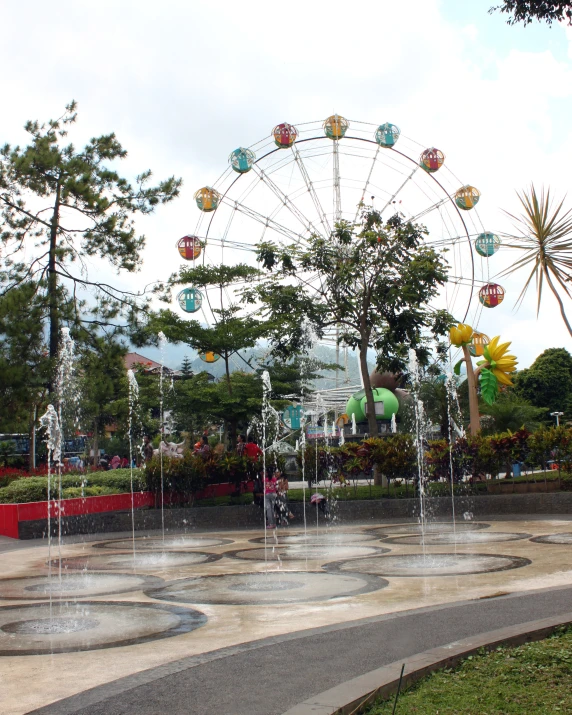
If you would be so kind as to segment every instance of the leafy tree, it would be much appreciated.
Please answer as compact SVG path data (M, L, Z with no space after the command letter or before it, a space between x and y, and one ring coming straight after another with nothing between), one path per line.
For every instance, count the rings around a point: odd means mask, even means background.
M262 401L262 383L258 374L236 371L229 374L230 388L226 380L210 382L206 373L201 373L188 379L177 382L173 407L175 419L179 431L199 432L213 423L218 424L224 423L226 436L233 443L238 430L245 430L254 416L260 414Z
M512 391L507 391L502 393L492 405L482 404L479 411L484 415L488 415L489 419L483 421L486 425L484 432L491 434L509 431L514 432L523 427L530 431L538 428L545 417L547 409L536 407L516 394Z
M241 315L242 310L240 306L233 304L225 306L223 296L229 286L252 281L259 276L259 270L242 264L231 266L199 266L192 268L182 268L179 273L171 276L168 285L159 288L163 298L168 299L172 287L181 284L190 285L203 291L210 306L209 291L214 289L221 294L220 308L211 308L215 323L209 327L196 320L185 319L169 310L163 310L151 317L141 337L144 341L152 339L161 329L170 342L183 342L200 352L214 352L224 360L227 390L232 393L231 369L230 361L234 357L252 367L241 355L241 351L255 347L258 341L269 334L269 326L267 321L259 320L250 315Z
M42 327L42 319L45 313L45 303L36 291L36 286L28 282L22 284L8 294L0 297L0 403L3 407L0 411L0 432L29 433L31 438L38 414L43 407L46 395L45 387L48 370L47 348ZM30 451L30 467L33 462L33 455Z
M531 367L518 372L515 378L515 390L520 397L526 399L534 406L545 408L550 411L564 411L566 418L572 418L572 356L565 348L549 348L537 357Z
M99 446L105 431L106 426L115 425L119 434L125 434L128 418L128 383L124 360L126 350L124 346L109 336L92 336L89 345L84 345L79 360L78 370L80 377L80 397L81 422L93 436L94 464L97 463Z
M91 139L82 150L71 144L62 144L70 125L76 121L76 102L71 102L62 116L45 124L30 120L24 127L32 139L27 147L5 145L0 151L0 202L1 212L0 239L5 248L1 278L3 295L26 282L34 282L39 293L46 294L48 305L48 342L50 359L58 353L61 324L70 305L78 325L101 325L115 323L123 311L131 319L139 296L119 290L108 284L90 280L83 256L98 256L106 259L119 270L134 271L140 264L145 237L136 233L134 221L137 214L149 214L160 204L168 203L178 195L181 180L173 177L150 187L151 171L144 171L132 184L112 167L113 163L126 157L127 153L113 133ZM97 296L97 305L90 311L84 311L77 296L80 289L94 290ZM33 245L35 250L32 260L28 260Z
M554 206L549 190L538 193L532 184L530 190L517 194L524 212L518 217L506 212L515 222L519 235L510 237L511 243L507 243L506 247L523 252L522 257L515 261L502 275L507 275L526 267L531 268L529 275L517 300L517 305L521 304L533 279L537 287L537 316L540 310L543 286L545 280L558 303L562 318L571 336L572 328L565 311L561 293L568 298L572 297L569 285L572 275L572 210L563 211L563 200Z
M272 388L272 404L278 408L292 403L301 401L310 390L312 382L320 378L321 371L334 369L336 365L323 362L311 357L297 356L287 361L277 359L266 363L256 370L260 375L263 370L268 370L270 376Z
M569 25L572 25L572 2L565 0L503 0L502 4L491 8L489 12L499 11L511 15L506 23L513 25L522 22L525 26L529 24L534 20L544 21L550 26L554 21L558 22L567 21Z
M265 280L244 290L245 298L253 303L263 303L261 311L275 328L271 337L276 355L291 355L301 350L305 340L304 318L308 319L319 337L332 326L339 326L339 340L359 351L360 367L366 392L369 429L371 434L378 433L366 352L372 347L376 352L379 368L396 372L404 370L409 349L414 348L422 365L427 363L430 355L430 335L443 335L453 319L443 311L431 311L427 305L447 280L446 265L442 257L424 243L427 232L423 226L404 221L398 214L384 222L380 213L371 208L363 208L360 224L339 222L329 240L314 234L304 242L285 246L265 241L258 246L258 258L266 274Z

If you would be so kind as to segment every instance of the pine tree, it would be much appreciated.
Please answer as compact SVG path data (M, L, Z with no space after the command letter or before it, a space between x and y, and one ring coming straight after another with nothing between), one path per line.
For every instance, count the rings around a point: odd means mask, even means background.
M3 264L0 268L1 295L5 295L25 282L35 282L38 291L46 295L48 305L47 326L49 355L52 360L58 352L62 322L70 320L70 306L77 328L117 324L121 316L132 319L141 295L125 292L105 283L91 280L83 258L94 256L106 259L117 269L132 272L140 265L145 236L136 234L134 219L136 214L151 214L158 205L168 203L178 195L182 180L172 177L150 187L151 171L144 171L131 183L110 166L128 154L113 133L91 139L83 149L62 142L76 118L76 103L72 101L62 116L45 124L30 120L24 127L31 137L30 145L24 147L5 145L0 151L0 241L5 246ZM83 291L96 293L97 305L88 311L78 295Z
M192 368L192 362L188 356L185 356L182 362L180 370L182 376L184 380L191 378L194 374Z

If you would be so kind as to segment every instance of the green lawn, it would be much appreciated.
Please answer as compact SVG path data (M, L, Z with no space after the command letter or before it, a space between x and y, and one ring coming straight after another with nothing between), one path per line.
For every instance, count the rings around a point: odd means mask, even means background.
M416 495L412 484L395 486L392 482L389 487L362 485L354 486L349 482L346 486L337 486L333 488L332 498L341 501L364 500L386 498L412 498ZM252 494L244 494L239 497L232 497L228 496L204 499L195 502L195 506L219 506L248 504L252 503ZM467 496L487 493L486 485L497 483L494 481L477 482L472 485L466 483L455 486L455 495L460 496ZM450 484L442 482L427 484L428 495L435 497L450 497ZM288 494L291 502L302 502L304 490L300 489L290 489ZM546 475L547 480L557 479L559 473L552 471L545 473L538 473L534 475L536 481L543 482ZM504 479L499 482L505 484L515 483L534 480L530 476L513 479ZM311 489L306 489L306 499L309 500L311 493L316 490L314 485ZM320 485L318 490L324 493L328 493L328 488ZM565 480L562 478L563 486Z
M399 697L395 715L547 715L553 713L572 714L572 628L568 628L545 640L514 648L500 648L490 653L471 656L458 667L437 672L418 683ZM393 713L394 695L390 700L376 705L367 711L367 715L387 715Z

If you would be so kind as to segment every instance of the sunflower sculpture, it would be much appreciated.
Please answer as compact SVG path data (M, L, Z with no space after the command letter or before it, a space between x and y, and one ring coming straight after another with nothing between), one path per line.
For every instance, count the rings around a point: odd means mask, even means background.
M479 380L482 398L488 405L493 404L499 394L499 383L508 386L512 386L511 374L515 372L517 363L516 356L507 353L511 342L499 344L500 336L496 336L486 345L482 346L482 353L484 360L479 361L475 370L473 366L470 350L475 334L471 326L460 324L450 329L450 340L452 345L462 348L464 357L455 365L454 371L458 376L462 362L466 362L470 412L470 431L474 435L480 431L480 417L478 407L477 380Z
M492 404L495 400L498 394L498 387L499 383L508 386L512 386L511 374L515 372L517 363L516 356L507 353L511 343L509 342L498 344L500 336L495 336L488 345L484 346L483 353L485 359L477 363L480 374L481 393L483 398L487 404Z

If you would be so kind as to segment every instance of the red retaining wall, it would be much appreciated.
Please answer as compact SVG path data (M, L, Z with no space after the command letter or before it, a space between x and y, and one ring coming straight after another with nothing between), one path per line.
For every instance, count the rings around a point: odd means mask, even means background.
M43 501L18 504L0 504L0 534L14 538L18 538L18 522L23 521L48 520L48 503L50 508L50 518L58 518L58 501ZM66 499L61 502L62 508L61 512L62 516L75 516L87 514L132 509L132 497L130 493L123 494L87 497L83 498ZM154 506L155 502L152 492L136 492L133 496L133 505L137 508Z
M61 502L62 507L61 516L77 516L96 513L130 510L132 506L132 495L128 493L114 495L96 496L81 498L66 499ZM48 501L17 504L0 504L0 535L19 539L18 523L24 521L48 520ZM236 491L236 485L228 483L210 485L194 496L196 500L221 496L228 496ZM150 507L155 507L155 495L151 492L136 492L133 496L133 504L135 508ZM50 518L58 519L58 501L49 501ZM241 493L252 491L253 487L252 481L240 484ZM166 493L164 502L167 504L181 501Z

